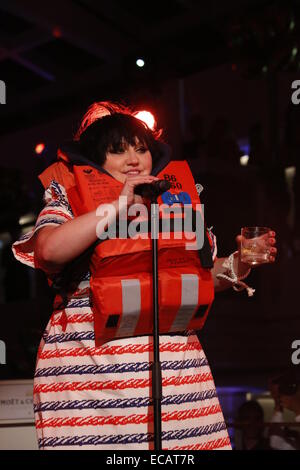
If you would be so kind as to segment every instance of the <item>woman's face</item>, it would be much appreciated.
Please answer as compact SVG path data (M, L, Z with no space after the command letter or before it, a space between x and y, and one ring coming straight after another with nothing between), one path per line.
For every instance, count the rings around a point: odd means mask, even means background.
M150 175L152 168L152 158L150 152L145 145L136 140L136 144L133 146L129 144L125 143L118 153L107 152L105 161L102 167L107 171L117 180L123 183L126 181L127 176L132 175Z

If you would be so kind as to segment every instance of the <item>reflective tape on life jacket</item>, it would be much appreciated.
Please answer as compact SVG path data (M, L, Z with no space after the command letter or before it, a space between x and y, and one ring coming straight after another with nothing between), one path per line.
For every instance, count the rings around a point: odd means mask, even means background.
M159 282L159 317L161 333L178 332L188 329L202 329L214 298L213 280L210 269L213 265L210 248L211 242L204 226L202 236L203 246L199 247L199 236L195 237L195 221L203 221L203 213L193 177L186 161L175 161L170 163L156 175L171 182L171 189L158 198L159 207L163 209L159 211L158 256ZM132 238L117 238L102 240L97 243L90 259L92 305L95 323L95 341L97 346L116 338L150 334L153 330L152 265L152 243L149 232L150 214L139 232L149 234L147 238L138 237ZM65 163L60 162L59 182L65 186L70 204L76 217L102 205L117 200L124 185L109 175L89 165L75 165L70 169L66 155L62 155ZM193 211L193 229L191 233L183 233L185 208ZM40 176L41 181L47 182L50 176L50 171ZM169 221L171 227L170 234L162 227ZM130 223L137 224L135 219L126 221L125 228L130 227ZM67 162L65 182L63 176L63 167ZM194 241L189 238L194 234Z

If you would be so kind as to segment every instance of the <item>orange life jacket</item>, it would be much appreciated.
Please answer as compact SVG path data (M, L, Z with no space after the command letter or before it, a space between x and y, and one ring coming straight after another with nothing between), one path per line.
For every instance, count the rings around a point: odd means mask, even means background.
M158 198L159 205L165 207L160 212L160 226L169 217L167 207L174 208L175 214L171 214L172 233L168 234L161 229L158 236L159 308L159 327L161 333L175 332L190 329L200 330L203 326L214 298L214 287L210 269L213 265L210 248L211 241L204 229L204 247L200 250L186 249L187 243L192 244L188 234L183 233L183 229L176 229L176 218L184 218L182 209L187 202L193 209L194 215L199 214L199 199L192 174L186 161L171 161L156 175L171 182L171 189ZM152 241L148 233L148 224L143 237L120 238L120 232L116 238L103 240L97 243L90 259L90 280L92 307L94 315L96 347L115 338L151 334L153 330L152 269ZM111 176L90 165L72 165L67 154L59 152L59 161L46 169L39 177L46 189L53 178L65 187L70 204L75 216L79 216L89 211L95 210L98 206L118 199L123 185ZM136 224L138 219L133 219L130 223Z

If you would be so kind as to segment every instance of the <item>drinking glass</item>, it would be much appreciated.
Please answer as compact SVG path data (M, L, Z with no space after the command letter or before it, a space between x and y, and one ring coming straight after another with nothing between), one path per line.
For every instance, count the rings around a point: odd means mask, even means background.
M270 251L271 247L268 241L270 228L264 227L243 227L241 230L242 239L241 240L241 261L249 264L254 266L259 264L268 263L270 260Z

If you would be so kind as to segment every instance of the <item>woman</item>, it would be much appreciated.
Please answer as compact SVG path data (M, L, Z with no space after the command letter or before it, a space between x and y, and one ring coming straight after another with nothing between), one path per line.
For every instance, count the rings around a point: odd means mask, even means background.
M152 361L152 339L149 335L115 338L101 345L97 341L91 298L91 275L88 258L83 256L98 241L97 226L104 219L94 210L83 210L75 215L70 203L71 192L67 187L70 181L74 182L75 163L93 162L109 183L108 192L117 184L121 189L120 196L126 196L128 206L143 200L133 192L138 184L155 182L170 160L166 147L159 140L159 134L151 130L132 115L131 111L103 101L92 105L84 117L73 144L59 151L60 162L51 166L40 177L46 189L44 198L46 205L39 215L34 230L14 243L13 250L17 259L31 266L43 268L53 286L62 285L61 273L71 266L65 278L63 294L55 297L53 314L49 322L39 348L34 383L34 399L35 421L40 449L104 449L108 450L135 449L153 449L153 413L150 400L151 390L150 362ZM160 356L163 380L162 421L162 444L164 449L231 449L230 443L209 365L194 331L160 335ZM233 286L229 278L217 278L218 274L229 273L223 259L216 259L215 237L208 233L214 265L211 274L217 291ZM249 269L235 256L230 258L241 277ZM112 194L110 200L117 215L120 210L119 203ZM106 229L114 220L113 214L102 226ZM270 233L270 245L275 242ZM66 173L61 178L61 169Z

